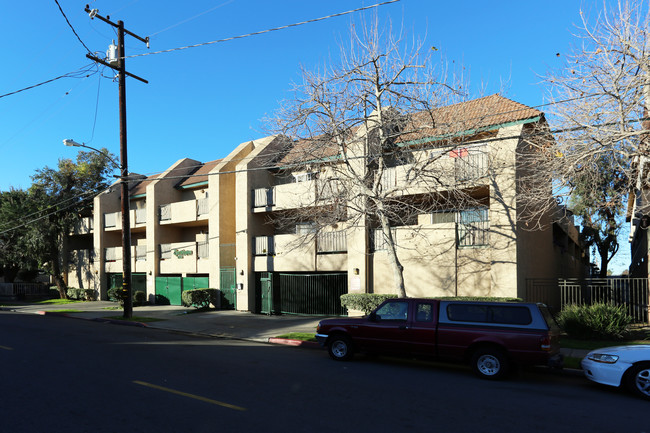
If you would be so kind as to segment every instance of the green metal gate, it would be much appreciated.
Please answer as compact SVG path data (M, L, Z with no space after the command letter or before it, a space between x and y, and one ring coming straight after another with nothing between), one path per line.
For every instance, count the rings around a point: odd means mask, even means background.
M181 277L156 277L156 303L164 305L181 305L181 300L182 284Z
M236 271L235 267L220 267L220 301L221 309L228 309L232 310L236 309L236 300L237 296L236 289Z
M204 289L209 288L209 277L182 277L182 291L185 291L197 289Z
M281 274L279 276L280 300L281 312L285 314L330 315L347 315L346 309L341 306L340 296L347 293L348 278L346 273L318 274Z
M273 277L272 273L268 272L263 272L260 276L260 311L261 313L270 315L277 312L274 305L273 298Z
M146 273L133 273L131 281L132 282L132 286L131 290L133 295L137 291L142 291L146 293ZM121 273L108 273L107 276L108 282L107 286L107 290L112 290L110 289L116 288L121 290L122 286L123 278Z
M263 272L257 274L256 295L259 312L266 314L293 314L316 315L347 315L347 310L341 306L340 295L347 293L348 286L347 273L311 274L294 274Z

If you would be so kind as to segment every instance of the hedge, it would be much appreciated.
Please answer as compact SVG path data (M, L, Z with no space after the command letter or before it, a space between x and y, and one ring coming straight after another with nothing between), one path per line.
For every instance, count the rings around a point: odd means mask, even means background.
M348 309L361 310L367 315L379 306L383 302L388 299L397 298L398 296L394 294L383 294L362 293L358 294L345 294L340 297L342 306ZM521 302L522 300L518 298L490 297L436 297L431 299L452 300L475 301L490 302Z
M197 289L182 291L181 298L182 305L187 307L192 306L199 309L205 309L209 308L211 304L216 306L219 292L217 289L205 288L207 289Z
M558 323L570 337L581 339L612 339L616 340L623 339L629 330L629 326L633 321L632 317L627 314L625 306L618 306L608 303L597 303L590 305L568 305L558 314L557 319Z

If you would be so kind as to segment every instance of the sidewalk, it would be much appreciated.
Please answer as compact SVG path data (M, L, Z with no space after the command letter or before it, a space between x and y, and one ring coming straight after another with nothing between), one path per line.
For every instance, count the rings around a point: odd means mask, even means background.
M289 341L275 341L275 337L292 332L301 332L315 334L316 325L324 317L280 315L269 316L229 310L218 310L199 312L194 308L164 305L150 305L133 308L133 317L154 318L159 320L151 322L133 323L144 327L214 337L239 339L295 345L304 345L299 342ZM80 318L90 320L103 321L110 317L122 317L123 309L114 309L118 304L106 301L96 301L61 305L40 305L24 303L2 307L2 310L36 314L64 314L68 317ZM128 322L107 319L113 323L124 324ZM61 310L74 310L79 312L66 313ZM318 347L317 342L306 346Z
M163 305L150 305L133 308L133 317L155 318L159 321L132 324L145 327L212 337L228 338L311 347L320 347L317 343L302 342L294 340L276 339L280 335L296 332L315 334L316 326L323 317L282 315L270 316L230 310L218 310L199 312L194 308ZM112 317L122 317L123 309L110 309L118 306L115 302L96 301L61 305L53 305L19 304L3 307L2 310L36 314L64 314L69 317L123 324L132 323L118 320L106 319ZM587 350L562 348L561 352L565 357L582 358L588 354ZM56 313L62 310L75 310L81 312L69 313Z

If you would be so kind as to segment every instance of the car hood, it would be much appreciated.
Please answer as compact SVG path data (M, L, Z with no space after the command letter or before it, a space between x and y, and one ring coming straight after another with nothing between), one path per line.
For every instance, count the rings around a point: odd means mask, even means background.
M644 360L650 361L650 344L645 345L625 345L608 347L596 349L589 352L588 356L594 353L615 355L619 356L619 361L630 362L631 363Z

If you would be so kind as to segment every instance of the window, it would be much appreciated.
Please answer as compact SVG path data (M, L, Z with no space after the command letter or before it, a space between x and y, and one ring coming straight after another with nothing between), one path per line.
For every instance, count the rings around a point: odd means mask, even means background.
M378 320L386 321L387 320L400 320L407 321L408 303L403 301L393 301L385 304L379 309L376 312L376 316Z
M298 223L296 224L295 233L300 235L311 234L309 233L314 233L316 230L314 223L308 222L304 222L302 223Z
M457 238L459 247L466 247L483 246L488 245L489 235L489 228L488 209L485 207L465 210L458 213L458 219Z
M527 307L515 305L511 306L464 304L449 304L447 307L447 313L449 320L461 322L476 322L500 324L513 325L526 325L532 323L532 317L530 311Z
M433 308L432 304L426 303L418 303L416 306L416 315L415 322L433 322Z
M317 173L315 172L308 172L304 173L295 173L293 174L294 180L294 182L304 182L316 179L317 177Z

